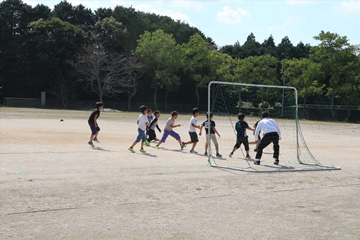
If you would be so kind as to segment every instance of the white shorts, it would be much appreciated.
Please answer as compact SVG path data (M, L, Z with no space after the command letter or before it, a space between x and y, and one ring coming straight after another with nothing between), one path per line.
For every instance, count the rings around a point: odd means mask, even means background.
M215 134L210 134L210 138L213 142L215 146L219 146L218 145L217 139ZM208 134L205 135L206 139L206 145L208 145L209 144L208 139Z

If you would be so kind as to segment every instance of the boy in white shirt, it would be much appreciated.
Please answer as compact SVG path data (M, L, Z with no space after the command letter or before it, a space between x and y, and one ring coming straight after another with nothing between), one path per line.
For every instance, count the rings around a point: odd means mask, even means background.
M192 143L193 144L191 149L190 152L191 153L198 153L194 150L197 143L199 140L198 141L198 136L196 132L196 128L201 129L201 126L199 125L197 125L197 118L199 115L199 110L198 108L194 108L192 111L193 115L190 121L188 130L191 140L188 142L184 144L188 144Z
M141 141L141 147L140 152L144 153L146 152L143 148L143 146L146 140L146 137L145 132L148 125L149 125L147 113L147 108L144 104L140 107L141 113L138 118L137 122L138 126L138 135L135 141L134 142L128 150L134 153L135 151L133 148L137 143Z

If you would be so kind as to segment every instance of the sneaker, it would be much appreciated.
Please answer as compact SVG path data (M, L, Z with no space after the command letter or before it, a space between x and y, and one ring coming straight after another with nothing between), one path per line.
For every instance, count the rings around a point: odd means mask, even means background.
M204 152L204 155L207 156L209 154L206 152Z
M145 143L145 146L150 146L150 142L149 141L145 141L144 145Z
M216 156L217 157L221 158L223 156L221 154L217 153Z
M275 165L278 165L279 164L279 160L277 158L274 162Z
M254 152L257 152L257 149L254 149Z
M131 147L127 149L129 150L129 151L133 153L135 153L134 149Z
M260 165L260 160L257 160L253 163L256 165Z
M93 143L90 141L88 143L91 147L95 147Z
M158 149L159 149L159 145L156 145L155 148Z
M94 138L93 141L100 143L98 139L96 138Z
M183 142L182 141L181 147L181 151L185 146L186 148L187 144Z
M231 153L230 152L229 157L232 157L233 155L233 153Z
M246 158L251 159L251 157L248 153L246 156Z
M195 150L191 149L190 152L191 153L197 154L197 152Z
M147 152L142 148L141 147L140 152L145 153Z

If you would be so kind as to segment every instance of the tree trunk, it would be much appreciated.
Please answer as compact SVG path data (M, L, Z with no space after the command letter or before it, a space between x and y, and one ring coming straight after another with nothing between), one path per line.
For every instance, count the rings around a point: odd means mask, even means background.
M196 81L195 88L197 100L197 107L199 107L200 97L198 88L198 84Z
M167 100L169 91L166 91L165 94L165 107L164 107L167 112L167 105L168 101Z
M154 91L154 97L153 101L154 105L154 109L157 109L157 95L158 87L156 84Z
M127 108L129 111L131 107L131 101L132 97L136 94L137 90L138 89L134 88L134 92L130 93L128 93L128 97Z
M335 120L335 116L334 103L335 94L333 90L331 97L331 108L332 116L332 120Z
M306 109L307 111L306 104L306 98L304 95L303 106L303 118L306 119Z

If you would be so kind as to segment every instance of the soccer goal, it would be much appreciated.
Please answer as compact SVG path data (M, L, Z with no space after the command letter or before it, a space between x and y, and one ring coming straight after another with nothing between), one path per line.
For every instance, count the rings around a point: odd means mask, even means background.
M209 141L208 161L211 166L216 167L246 171L263 172L296 171L341 170L339 167L321 164L311 153L302 134L298 118L298 94L296 88L292 87L223 82L213 82L208 83L208 111L213 113L213 121L215 121L215 127L221 136L218 140L222 157L216 157L216 152L213 144L210 139L210 134L206 135ZM245 158L246 154L243 144L230 158L229 154L232 150L236 142L236 137L235 124L238 120L237 116L240 111L246 115L245 120L252 129L256 123L260 119L261 113L266 111L276 121L281 130L279 165L274 165L273 152L272 144L265 148L261 160L261 165L254 165L255 155L255 144L250 144L250 158ZM253 131L247 130L249 142L253 142L254 138Z

